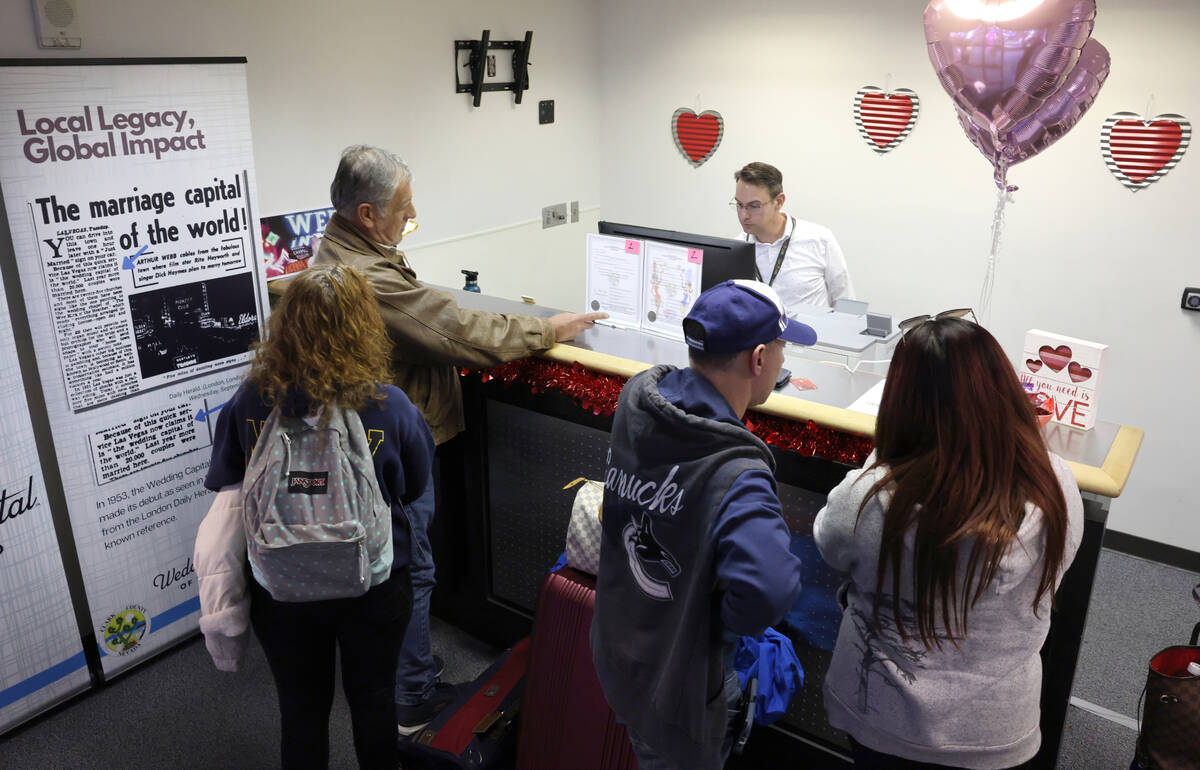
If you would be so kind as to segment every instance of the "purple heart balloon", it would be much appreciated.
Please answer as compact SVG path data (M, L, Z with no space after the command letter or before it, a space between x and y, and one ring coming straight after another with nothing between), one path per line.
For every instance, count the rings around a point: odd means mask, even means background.
M929 56L940 82L955 102L960 121L970 140L994 166L997 185L1005 188L1007 167L1036 154L1069 130L1092 103L1108 71L1108 54L1100 44L1089 40L1095 17L1095 0L932 0L925 9L924 24Z
M1008 131L995 134L990 126L978 123L965 111L958 109L959 121L968 138L993 165L996 184L1002 189L1007 189L1007 168L1014 164L1036 155L1067 133L1081 118L1094 101L1109 72L1109 53L1098 41L1092 39L1085 44L1079 60L1057 92L1044 101L1034 114L1018 122Z

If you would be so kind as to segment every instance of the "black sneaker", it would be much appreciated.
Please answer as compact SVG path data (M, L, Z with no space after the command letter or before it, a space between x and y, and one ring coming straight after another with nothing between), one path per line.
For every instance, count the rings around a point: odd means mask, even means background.
M412 736L423 728L447 705L455 700L459 694L457 686L439 682L435 684L434 690L430 697L420 704L411 706L396 704L396 712L399 732L402 737Z
M445 660L440 656L434 654L433 657L434 680L440 680L445 668Z

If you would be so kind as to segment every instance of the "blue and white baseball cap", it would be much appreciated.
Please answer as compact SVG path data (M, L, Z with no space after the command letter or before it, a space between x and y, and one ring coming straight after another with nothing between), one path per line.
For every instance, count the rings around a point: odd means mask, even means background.
M713 353L734 353L768 343L778 338L801 345L813 345L817 340L817 334L810 326L788 318L782 301L773 288L763 282L741 279L726 281L710 288L699 296L683 322L685 339L690 348Z

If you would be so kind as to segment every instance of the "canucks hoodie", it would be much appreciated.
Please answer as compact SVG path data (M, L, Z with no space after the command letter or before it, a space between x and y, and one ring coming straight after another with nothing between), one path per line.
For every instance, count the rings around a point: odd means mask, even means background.
M683 768L719 768L728 715L723 691L725 646L733 634L758 634L785 614L799 594L800 561L791 553L773 476L774 461L766 445L746 429L719 391L694 370L659 366L631 378L622 392L614 420L605 478L601 554L591 641L596 670L607 699L620 720L651 747Z

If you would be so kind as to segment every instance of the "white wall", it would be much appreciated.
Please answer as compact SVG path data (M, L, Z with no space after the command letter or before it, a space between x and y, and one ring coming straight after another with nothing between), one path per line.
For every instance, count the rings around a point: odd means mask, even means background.
M261 212L268 214L328 206L328 188L342 147L363 141L399 152L412 167L420 228L408 241L417 271L425 281L461 287L461 267L481 270L480 285L521 287L522 264L538 264L539 282L579 283L577 294L518 291L554 305L581 305L583 291L573 248L568 261L564 244L575 245L566 233L579 225L547 229L526 227L520 248L512 239L482 239L471 262L435 262L444 250L419 248L425 244L539 219L543 205L573 200L592 206L598 196L598 128L599 41L595 33L600 6L590 0L446 0L436 3L349 0L345 3L223 0L120 0L79 3L84 45L77 53L44 52L36 47L29 0L0 0L0 57L134 57L245 56ZM494 40L522 39L526 29L533 30L529 89L516 106L511 92L484 93L480 108L472 107L469 95L454 93L454 39L478 39L486 27ZM556 100L556 123L538 125L537 102L542 99ZM497 74L511 70L502 59Z
M458 270L465 268L479 271L479 286L484 293L516 300L528 296L537 304L577 312L581 310L586 289L584 272L579 266L587 233L598 231L597 206L582 207L579 221L542 230L540 217L493 230L466 234L460 237L406 248L406 256L417 266L435 266L447 274L441 285L461 287L464 277ZM538 244L538 254L528 253L532 243ZM435 271L419 267L422 276Z
M838 4L813 0L769 0L731 5L713 0L562 0L313 3L155 0L83 2L84 57L246 55L261 209L269 214L324 205L338 150L352 142L378 143L402 153L413 167L420 228L407 244L423 279L459 286L459 267L477 267L484 291L513 298L528 293L544 304L574 308L582 294L582 235L597 217L721 235L739 231L729 208L733 170L754 159L781 166L793 212L832 227L845 249L860 297L898 318L977 302L995 197L990 167L964 138L926 57L921 20L924 0L866 0ZM1095 34L1112 54L1113 72L1091 111L1067 137L1010 173L1019 190L1009 211L989 326L1015 359L1027 328L1039 327L1110 344L1100 419L1143 427L1147 436L1126 493L1113 505L1111 528L1200 551L1200 518L1193 514L1194 437L1200 433L1195 384L1200 377L1200 316L1177 309L1182 287L1200 284L1200 222L1193 213L1200 188L1200 157L1187 157L1161 182L1134 196L1112 178L1101 160L1097 137L1103 117L1118 110L1141 112L1153 91L1158 112L1178 112L1200 122L1200 50L1191 36L1200 14L1192 0L1102 1ZM452 39L477 37L486 26L494 39L515 39L534 29L530 90L518 108L509 94L485 94L479 110L453 91ZM892 87L912 87L923 98L921 119L907 142L881 157L866 148L850 117L853 93L863 84L883 85L890 73ZM669 117L680 106L721 111L726 121L724 143L708 163L696 170L683 161L669 137ZM0 0L0 57L37 57L28 1ZM579 199L584 222L543 231L531 224L544 204ZM557 123L537 125L536 101L556 99Z
M978 303L996 194L989 165L966 139L928 61L922 26L923 0L868 0L837 4L821 0L772 0L730 4L713 0L608 0L603 11L602 111L604 115L602 218L716 234L737 234L739 227L727 203L733 193L732 172L748 161L765 160L783 169L791 212L832 227L845 251L859 297L898 318ZM1015 360L1027 328L1046 329L1110 344L1099 408L1100 419L1144 428L1147 436L1125 494L1112 506L1110 528L1200 551L1200 518L1196 512L1200 315L1178 309L1183 286L1200 286L1200 219L1194 214L1200 186L1200 151L1195 147L1165 179L1134 196L1111 176L1100 157L1099 133L1102 120L1115 111L1143 112L1152 91L1159 112L1178 112L1200 123L1200 50L1192 32L1200 22L1200 8L1191 0L1102 0L1094 34L1112 56L1112 74L1089 113L1073 131L1040 155L1010 170L1010 181L1021 187L1008 211L989 327ZM868 149L854 126L850 104L861 85L883 86L890 72L892 86L913 88L922 99L920 121L907 141L885 157ZM720 111L725 120L724 141L712 159L696 170L682 160L669 136L669 118L679 106Z

